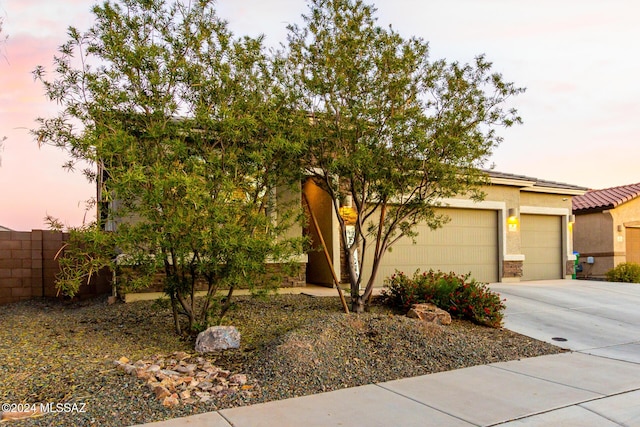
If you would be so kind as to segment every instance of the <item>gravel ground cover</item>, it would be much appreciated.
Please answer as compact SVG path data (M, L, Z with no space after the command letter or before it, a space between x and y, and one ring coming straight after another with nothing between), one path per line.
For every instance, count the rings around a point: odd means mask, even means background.
M105 298L72 303L48 300L33 300L0 307L0 403L66 403L77 411L41 414L35 417L7 422L12 426L126 426L178 417L230 407L257 403L483 364L562 352L560 348L502 329L492 329L456 319L451 326L427 325L395 314L384 307L376 306L368 313L347 316L342 314L339 299L331 297L316 298L303 295L277 295L261 300L244 297L237 297L237 307L223 323L236 325L242 335L242 348L204 356L214 365L226 370L247 375L251 393L234 393L206 402L165 408L142 381L117 369L113 362L123 356L133 361L181 351L193 353L193 339L179 338L173 331L170 312L166 305L149 302L108 305Z

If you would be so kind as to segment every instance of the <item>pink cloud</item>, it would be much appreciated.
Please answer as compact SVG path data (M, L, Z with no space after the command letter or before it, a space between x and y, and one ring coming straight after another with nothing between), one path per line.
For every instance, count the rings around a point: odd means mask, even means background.
M44 89L40 83L34 81L31 73L38 64L50 69L54 55L66 36L62 31L59 37L50 37L37 33L31 34L19 33L10 35L4 50L7 59L0 59L0 135L8 137L0 154L2 161L0 171L0 224L13 229L26 230L33 228L46 228L43 218L49 214L59 218L66 226L79 226L84 220L84 201L93 196L96 190L80 173L68 173L60 167L67 158L64 153L51 147L39 148L28 130L36 127L35 119L39 116L50 117L59 109L44 96ZM13 9L7 13L14 15L18 13ZM27 7L21 2L20 7Z

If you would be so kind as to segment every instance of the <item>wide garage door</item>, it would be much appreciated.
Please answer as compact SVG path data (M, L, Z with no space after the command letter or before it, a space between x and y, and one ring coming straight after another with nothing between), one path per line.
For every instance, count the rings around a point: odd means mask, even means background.
M392 247L392 251L384 255L378 277L377 286L381 285L384 278L393 274L396 269L412 276L416 269L423 271L431 269L464 274L471 272L472 277L483 282L498 282L498 251L497 212L492 210L460 209L449 208L438 210L452 219L441 228L434 230L425 225L417 227L419 233L414 246L411 239L403 238Z
M629 262L640 263L640 228L626 228L626 261Z
M528 215L524 214L520 216L521 224L521 250L525 257L523 268L523 275L522 280L535 280L558 279L562 278L563 273L562 264L562 238L561 217L550 215Z

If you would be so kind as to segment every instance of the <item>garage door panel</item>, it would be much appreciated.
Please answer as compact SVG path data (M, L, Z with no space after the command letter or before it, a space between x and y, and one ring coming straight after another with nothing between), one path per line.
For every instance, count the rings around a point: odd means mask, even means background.
M563 273L562 268L562 238L561 217L549 215L526 215L522 214L520 219L521 225L521 250L525 257L522 280L536 280L557 279L562 278Z
M471 272L473 277L480 281L493 282L498 281L498 224L496 211L468 209L443 209L439 211L448 215L452 219L441 228L432 231L427 225L422 225L417 228L418 234L415 246L411 239L403 238L392 247L392 251L386 254L382 262L378 278L378 285L382 284L383 279L393 274L397 269L411 275L417 268L422 271L430 269L446 271L453 271L459 274L465 274ZM368 252L367 262L371 262L372 251Z

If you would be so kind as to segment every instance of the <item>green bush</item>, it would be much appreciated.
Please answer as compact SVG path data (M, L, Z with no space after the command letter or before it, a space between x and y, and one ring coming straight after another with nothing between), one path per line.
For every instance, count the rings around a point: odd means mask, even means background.
M615 267L607 272L606 275L608 281L613 282L640 283L640 264L636 263L629 262L619 264Z
M485 284L477 282L473 279L469 280L470 275L459 275L432 270L421 273L418 269L411 278L400 271L385 280L382 298L385 304L406 312L416 303L432 303L456 317L470 320L474 322L492 327L500 327L503 317L504 305L499 296L488 288Z

